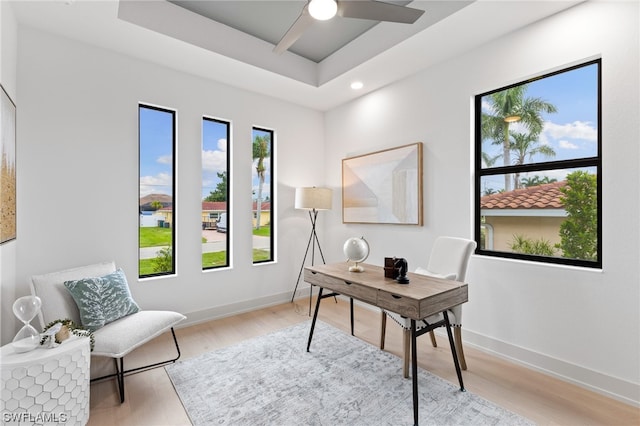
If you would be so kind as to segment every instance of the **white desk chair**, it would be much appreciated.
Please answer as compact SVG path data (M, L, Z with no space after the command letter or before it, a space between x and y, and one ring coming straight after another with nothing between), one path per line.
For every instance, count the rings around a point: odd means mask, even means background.
M104 357L113 358L115 363L115 373L91 379L94 381L116 376L121 403L124 402L124 374L143 371L175 362L180 356L180 351L173 327L187 317L179 313L170 311L153 311L140 309L139 311L110 322L94 331L95 346L91 357ZM78 325L82 324L79 308L70 292L64 285L65 281L81 280L87 278L101 277L116 272L115 262L107 262L30 277L31 292L42 299L42 307L38 317L42 328L52 321L70 319ZM177 352L177 357L164 361L135 368L124 370L124 357L137 348L169 330L171 331Z
M448 237L438 237L434 243L427 268L416 268L415 273L464 282L470 257L476 246L475 241L460 238ZM382 315L380 348L384 350L387 315L403 328L403 376L408 377L410 351L410 320L395 313L382 310ZM462 346L461 332L462 322L462 305L458 305L447 311L450 323L453 327L455 343L455 347L462 370L467 369ZM431 323L434 323L443 319L442 313L441 313L416 322L417 331ZM434 333L430 331L431 340L434 347L437 345Z

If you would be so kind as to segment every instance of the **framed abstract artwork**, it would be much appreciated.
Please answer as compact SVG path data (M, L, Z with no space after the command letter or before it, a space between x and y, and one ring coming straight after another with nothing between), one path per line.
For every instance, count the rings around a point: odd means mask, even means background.
M0 195L0 244L16 239L16 158L15 154L16 150L16 106L0 84L1 99L0 112L0 132L1 138L0 142L1 152Z
M359 223L423 225L422 175L422 142L411 144L343 159L342 164L342 193L343 223Z

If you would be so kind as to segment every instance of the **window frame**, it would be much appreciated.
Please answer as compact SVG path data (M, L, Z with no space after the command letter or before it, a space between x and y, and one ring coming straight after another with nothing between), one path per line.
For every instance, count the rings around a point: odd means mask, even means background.
M474 164L475 175L474 180L474 237L477 244L474 254L496 257L552 264L556 264L601 269L602 265L602 103L602 62L599 58L565 68L480 94L474 96L474 143L475 147ZM483 222L481 213L482 178L487 176L566 169L585 168L585 167L596 168L597 212L597 259L594 261L579 259L545 256L484 249L480 245ZM597 156L553 161L547 161L518 165L490 167L482 168L482 98L491 94L574 70L597 64Z
M176 188L176 159L177 137L177 110L165 107L148 104L140 101L138 104L138 201L140 198L140 186L141 182L140 163L142 157L141 146L141 112L142 108L171 114L172 120L172 128L171 157L172 161L171 170L171 193L172 205L171 248L172 252L171 261L171 270L166 272L161 272L149 274L141 274L139 265L138 268L138 279L144 279L172 275L176 275L176 239L177 221ZM140 262L140 224L138 226L138 266Z
M201 261L201 270L204 272L224 268L228 268L232 265L231 258L231 238L230 236L232 232L231 221L231 213L232 209L231 196L231 143L232 125L231 121L226 120L204 115L203 114L201 124L202 133L201 138L201 156L204 149L204 122L207 121L226 125L226 139L227 143L226 152L226 172L227 176L226 213L225 249L226 253L226 260L225 264L206 267L202 264L202 258ZM217 214L216 223L220 218L221 212ZM201 204L204 202L202 197ZM210 217L213 213L209 213Z
M251 136L252 151L253 151L254 133L256 131L269 133L270 137L270 144L269 167L268 169L270 173L269 188L270 219L270 233L269 237L270 250L268 259L255 261L253 258L253 253L254 247L252 243L252 264L257 265L275 262L276 257L275 252L275 213L274 215L275 209L275 171L274 167L275 161L275 130L260 126L252 126L251 131L252 138ZM251 202L252 232L253 235L253 217L257 215L253 210L253 205L254 201L252 196ZM252 169L254 166L254 162L252 157Z

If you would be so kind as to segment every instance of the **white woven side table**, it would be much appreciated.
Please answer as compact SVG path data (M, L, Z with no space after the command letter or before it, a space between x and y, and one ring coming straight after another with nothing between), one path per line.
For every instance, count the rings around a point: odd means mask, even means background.
M1 385L1 403L0 410L2 418L0 423L10 425L30 425L55 424L84 425L88 422L90 407L89 401L90 393L90 343L88 338L74 336L56 348L48 349L41 347L26 353L16 353L10 343L0 348Z

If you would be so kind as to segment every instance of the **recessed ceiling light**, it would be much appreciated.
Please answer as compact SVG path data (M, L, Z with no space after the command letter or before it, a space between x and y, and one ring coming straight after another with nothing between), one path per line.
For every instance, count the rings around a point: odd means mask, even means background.
M360 81L355 81L351 83L350 87L355 90L357 90L363 88L363 83Z

